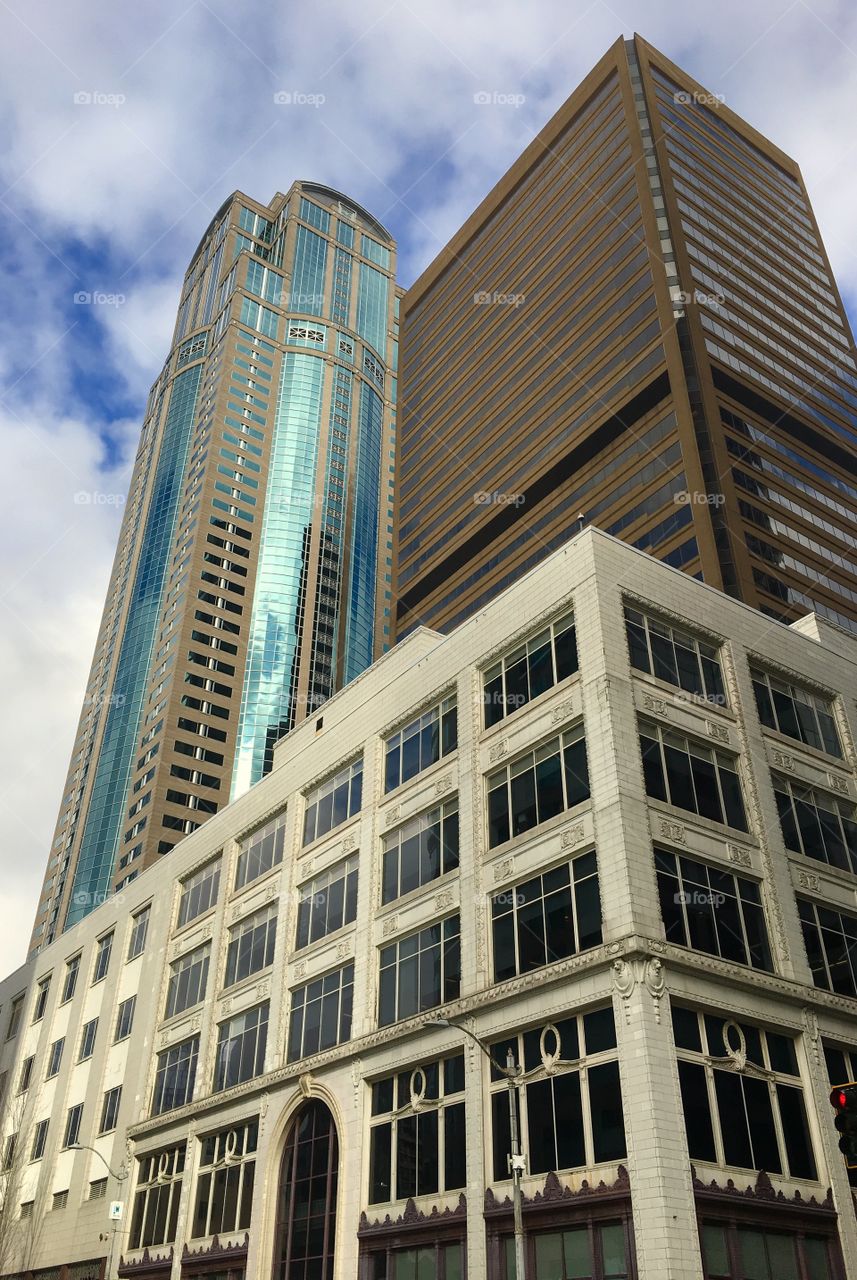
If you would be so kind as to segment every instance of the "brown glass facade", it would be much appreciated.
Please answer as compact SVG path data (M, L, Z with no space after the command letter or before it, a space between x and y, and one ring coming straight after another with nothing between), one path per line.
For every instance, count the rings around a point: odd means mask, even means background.
M811 610L857 631L857 553L849 525L857 508L857 383L854 344L797 165L640 38L615 44L404 297L395 556L396 637L422 624L446 632L585 525L591 523L787 622Z

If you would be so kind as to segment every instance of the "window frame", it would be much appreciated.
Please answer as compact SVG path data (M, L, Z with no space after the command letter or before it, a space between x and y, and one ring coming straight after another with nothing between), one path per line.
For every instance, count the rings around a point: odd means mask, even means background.
M757 713L763 731L768 730L821 754L844 763L844 752L835 713L836 695L826 699L820 693L801 685L796 685L784 676L768 671L749 657L749 670ZM820 709L829 721L836 747L834 751L827 745L817 745L806 738L783 727L780 722L780 713L775 694L791 703L795 726L800 730L805 729L797 706L805 707L811 713L818 741L825 744L826 737L820 716ZM770 714L770 720L765 717L761 700L765 696Z
M461 1115L460 1141L464 1145L466 1124L466 1077L465 1054L461 1051L399 1070L371 1082L368 1130L369 1162L367 1204L374 1207L426 1195L439 1196L466 1189L467 1181L466 1167L461 1170L462 1182L448 1182L447 1144L452 1136L446 1130ZM399 1167L403 1145L407 1151L408 1139L400 1140L399 1132L402 1120L413 1120L413 1142L415 1151L420 1151L420 1117L437 1116L434 1135L436 1186L419 1190L420 1162L418 1153L414 1159L413 1188L400 1189ZM389 1197L374 1198L377 1133L389 1127ZM447 1089L447 1064L460 1063L461 1087ZM437 1086L436 1097L427 1095L428 1079L425 1072L436 1070ZM380 1090L390 1085L390 1106L382 1110L378 1108ZM403 1102L404 1077L408 1077L408 1094ZM414 1105L414 1098L422 1100Z
M549 966L602 944L603 938L603 915L600 892L600 875L595 848L582 851L557 863L537 870L525 879L496 890L489 895L489 905L493 982L497 984ZM546 959L540 964L521 965L521 932L526 926L521 923L522 908L541 903L541 937L547 957L548 939L549 900L567 887L572 926L571 933L572 946L570 950ZM585 947L580 946L579 912L577 886L590 883L594 879L598 897L599 935L597 941L591 942ZM499 921L511 920L512 939L515 961L514 971L498 977L498 932L501 927ZM550 877L563 870L568 870L568 883L552 889L544 887ZM541 882L539 896L523 898L522 890L537 881ZM575 864L593 863L593 870L588 871L581 867L581 877L577 878L574 870Z
M385 797L419 776L458 750L458 715L457 692L453 692L430 706L385 737L383 774ZM418 742L419 762L416 769L404 777L405 758L404 753L405 743L411 743L415 738ZM423 735L428 729L431 742L434 725L436 728L436 738L437 756L422 763ZM396 758L395 781L391 781L391 761Z
M670 623L662 620L635 601L625 600L623 604L623 621L631 671L647 675L659 683L707 706L729 707L721 655L723 643L699 637L691 626L686 630L675 627ZM681 671L676 653L676 637L690 642L690 646L684 643L679 646L683 652L695 654L701 693L680 683ZM653 633L659 640L667 641L672 650L676 680L656 672L656 653L653 647L651 628L661 628ZM636 628L638 644L644 644L649 666L638 666L633 658L638 646L632 640L632 627ZM718 674L712 681L712 693L708 692L707 668L703 659L714 666ZM704 654L702 648L710 649L712 653Z
M577 647L576 622L573 610L567 610L555 619L518 642L488 666L480 669L483 709L481 718L483 731L488 731L561 684L579 675L579 656ZM532 679L531 658L546 647L549 651L551 681L533 695L531 691ZM557 643L559 638L565 636L569 631L573 632L572 642L575 658L575 668L558 677ZM507 689L507 672L523 660L526 683L526 697L522 692L508 694ZM499 714L493 718L489 717L489 707L499 708ZM488 689L499 680L499 689ZM516 704L509 709L510 701Z
M59 1004L60 1007L73 999L80 974L82 951L67 960Z
M738 873L730 866L719 865L687 850L675 850L656 843L653 849L660 909L667 942L703 954L715 956L727 963L741 964L761 972L774 973L775 969L764 899L764 882ZM744 959L694 944L691 919L687 909L689 905L709 906L716 913L718 891L712 885L712 876L726 878L735 886L733 897L738 911ZM678 887L673 896L683 928L683 941L669 935L670 925L664 913L664 891L661 877L673 879ZM757 964L753 962L746 912L746 906L757 908L761 919L763 948L767 964ZM699 883L687 879L683 863L690 862L702 868L707 878L707 892ZM715 914L710 917L714 936L720 946L719 918ZM750 886L758 896L757 902L745 899L741 886ZM672 858L676 868L672 873L660 865L660 859ZM708 897L710 902L688 903L688 899L698 895L702 898Z
M119 1003L117 1009L113 1043L119 1043L131 1036L136 1007L136 992ZM124 1029L125 1018L129 1018L127 1030ZM130 1014L126 1011L130 1005Z
M129 963L140 956L145 950L151 916L151 902L132 914L128 948L126 956L126 963ZM142 941L137 944L142 929Z
M722 750L678 729L659 725L642 717L638 717L639 748L643 766L644 791L648 801L658 801L683 814L689 814L704 822L713 822L722 827L751 835L745 799L740 755ZM682 750L689 761L694 758L705 761L714 771L717 797L722 817L716 818L700 811L695 781L689 764L689 779L697 808L691 810L673 800L666 751L667 747L676 751ZM721 765L721 759L730 762L728 771L735 775L744 825L737 825L728 820L733 816L726 804L726 793L720 774L721 767L726 770L726 764ZM657 745L664 797L648 791L647 755L643 747L644 739ZM681 739L684 745L681 749L677 743L666 739Z
M200 1037L197 1033L161 1050L155 1057L155 1068L150 1110L150 1117L158 1116L178 1109L193 1100L199 1061ZM163 1105L163 1100L168 1088L168 1072L184 1067L184 1078L182 1085L184 1096L181 1100L168 1106ZM176 1055L185 1049L189 1050L182 1058L176 1057L173 1062L165 1061L172 1055ZM175 1082L168 1095L172 1099L176 1091Z
M248 914L229 927L228 934L222 988L227 990L269 967L273 964L276 948L276 940L279 915L279 905L276 900L265 904ZM230 968L234 955L236 969L241 957L241 940L252 934L247 971L230 977ZM264 931L262 962L251 968L255 942L255 936L260 930ZM253 926L252 921L261 921Z
M378 1027L391 1026L459 998L461 983L461 924L459 912L454 912L411 932L379 948L378 969L378 1000L376 1017ZM421 991L422 957L437 947L439 966L438 999L431 1004L424 1004ZM416 971L417 979L416 999L417 1007L411 1012L401 1012L401 963L417 959ZM385 975L389 972L393 973L392 990L394 1017L384 1019ZM439 930L438 939L424 946L421 940ZM403 957L400 950L405 946L409 952ZM409 951L412 943L415 948L414 952ZM447 971L451 962L452 972Z
M364 759L362 753L305 791L303 799L303 823L301 845L304 849L341 827L363 810L363 794ZM335 797L337 790L343 786L347 787L346 810L345 816L333 823L335 799L331 799L331 824L321 830L318 822L319 804L330 794ZM309 821L312 810L313 822ZM352 808L356 797L356 807Z
M179 956L170 962L167 971L167 987L163 1019L168 1020L181 1014L201 1003L205 1000L210 968L212 948L211 939L206 939L197 946ZM188 975L184 980L182 975Z
M460 866L460 822L458 794L417 813L382 835L380 885L380 906L385 907L458 871ZM405 844L416 837L419 843L416 853L417 883L410 888L402 889L406 857ZM424 875L424 865L427 855L428 834L437 826L438 855L438 872L434 875ZM396 891L388 897L388 865L392 865L394 854ZM453 826L455 831L454 851L451 847L451 832ZM430 821L436 813L436 820Z
M238 892L257 880L282 863L284 852L286 811L284 810L263 824L255 828L244 836L240 841L233 887L233 892ZM268 836L272 836L271 861L263 866L263 845Z
M103 1091L102 1102L99 1120L99 1125L97 1137L115 1131L118 1125L118 1116L121 1103L122 1085L117 1085ZM112 1119L112 1123L107 1122Z
M338 860L328 868L321 871L297 888L298 901L294 949L300 950L319 942L351 924L356 920L359 885L359 853L355 851ZM342 897L342 922L330 927L331 914L330 891L339 883L343 884ZM324 931L313 937L312 932L316 919L315 908L318 904L317 899L323 895L325 911Z
M115 931L111 930L97 939L96 944L96 952L93 967L93 975L90 985L95 985L106 979L110 967Z
M288 1032L286 1043L287 1062L291 1064L350 1040L353 1020L354 960L349 961L291 989L290 996ZM319 1045L308 1052L306 1046L306 1012L309 1001L309 992L320 984L318 996L313 995L312 999L321 1001L318 1023L319 1029ZM322 1033L325 1014L324 999L336 995L336 1038L328 1044L322 1042ZM296 1030L298 1034L300 1052L294 1052ZM338 980L335 986L332 981L334 975Z
M580 805L592 801L584 720L578 717L574 722L516 755L509 761L484 775L483 792L488 849L498 849L520 838L527 838L547 823L571 812ZM539 805L542 795L539 790L539 767L554 759L558 760L559 779L562 796L562 807L539 820ZM535 811L535 820L531 826L515 831L516 807L514 782L532 774L532 797L531 806ZM565 753L579 743L583 743L583 759L585 766L584 794L569 805L568 770ZM504 826L508 828L508 834L501 839L494 839L493 826L504 816L497 812L492 812L492 795L505 791L505 809ZM518 789L527 787L527 783L518 783Z
M265 1073L265 1060L267 1052L267 1041L270 1022L270 1001L266 1000L230 1016L217 1024L217 1039L215 1045L215 1057L212 1092L217 1093L259 1077ZM237 1033L229 1034L228 1029L240 1019L246 1020L252 1014L258 1015L255 1024L249 1028L244 1024ZM252 1044L252 1070L247 1074L241 1074L245 1053L245 1046L248 1042ZM235 1044L239 1047L237 1076L233 1080L229 1076L232 1048Z
M180 930L215 908L219 899L220 885L223 866L223 855L221 851L179 881L179 898L176 915L176 930ZM185 901L193 902L190 896L200 890L197 902L207 895L207 901L191 914L185 912ZM209 886L213 883L213 889L207 888L203 891L203 886Z
M247 1230L251 1227L253 1193L258 1152L259 1117L253 1116L199 1137L198 1154L193 1199L189 1207L188 1238L192 1240L204 1239L216 1235L221 1238ZM234 1191L235 1216L233 1226L223 1222L223 1212L228 1204L230 1175L237 1171L237 1186ZM222 1200L219 1224L212 1221L218 1193ZM233 1146L241 1146L237 1155L229 1140L232 1134L241 1135ZM200 1224L200 1211L203 1200L205 1205L202 1223L204 1231L196 1230ZM205 1159L209 1145L211 1149L211 1159Z

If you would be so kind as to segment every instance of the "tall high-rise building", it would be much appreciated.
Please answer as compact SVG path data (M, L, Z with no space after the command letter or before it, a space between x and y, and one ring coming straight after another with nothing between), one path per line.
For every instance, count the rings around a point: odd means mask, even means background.
M798 165L641 38L618 40L405 295L402 312L402 383L394 584L398 639L422 623L446 632L589 522L784 621L810 611L857 632L857 558L853 527L857 505L857 368L854 343Z
M373 661L389 642L396 328L395 245L387 231L359 205L325 186L300 181L265 206L237 191L225 201L203 236L186 272L171 350L148 400L114 567L32 938L34 949L51 940L268 771L275 741Z

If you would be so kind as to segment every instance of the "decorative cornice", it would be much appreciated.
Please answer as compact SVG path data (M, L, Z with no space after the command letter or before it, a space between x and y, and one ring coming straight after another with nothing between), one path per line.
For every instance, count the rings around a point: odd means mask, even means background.
M627 1168L623 1165L619 1165L616 1179L610 1186L602 1180L596 1186L592 1186L587 1180L583 1180L579 1189L575 1190L561 1183L556 1173L552 1171L546 1175L543 1191L537 1191L531 1196L522 1196L524 1206L535 1207L542 1205L573 1202L604 1196L629 1195L631 1184ZM495 1195L493 1190L489 1185L484 1194L484 1211L486 1216L512 1211L512 1202L508 1194L501 1202Z
M181 1257L183 1268L187 1263L200 1262L228 1262L237 1258L246 1256L249 1245L249 1233L245 1232L243 1241L222 1245L217 1234L213 1236L211 1243L196 1250L191 1250L186 1242L183 1247Z
M822 1212L835 1212L831 1188L827 1189L825 1200L820 1202L813 1195L808 1199L804 1198L798 1189L790 1197L781 1190L775 1190L767 1173L760 1171L753 1186L748 1185L743 1191L738 1188L732 1179L728 1178L724 1187L714 1180L705 1185L698 1176L695 1167L691 1166L692 1185L696 1196L710 1196L736 1198Z
M365 1211L361 1212L358 1231L358 1237L371 1233L404 1227L417 1227L454 1222L465 1222L467 1214L466 1196L461 1192L456 1208L447 1207L440 1211L436 1203L428 1213L418 1208L413 1198L408 1198L403 1211L396 1219L387 1214L383 1219L369 1220Z
M118 1268L118 1275L132 1277L154 1271L160 1271L168 1274L172 1267L174 1251L171 1245L168 1254L160 1255L152 1255L146 1247L139 1258L130 1260L120 1257Z

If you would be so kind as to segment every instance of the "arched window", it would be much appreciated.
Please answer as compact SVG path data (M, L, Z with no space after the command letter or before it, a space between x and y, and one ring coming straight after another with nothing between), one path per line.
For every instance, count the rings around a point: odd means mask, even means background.
M324 1103L314 1098L301 1108L290 1128L283 1155L280 1173L276 1243L273 1280L333 1280L338 1171L338 1142L334 1118Z

